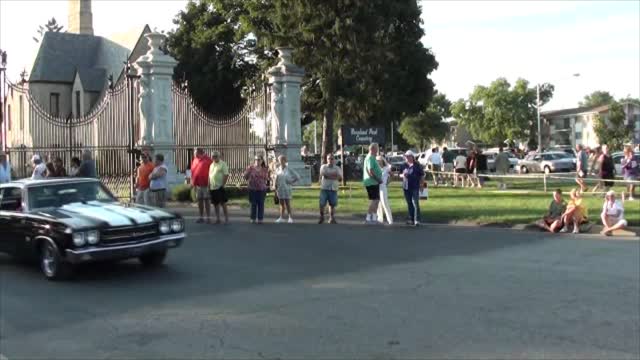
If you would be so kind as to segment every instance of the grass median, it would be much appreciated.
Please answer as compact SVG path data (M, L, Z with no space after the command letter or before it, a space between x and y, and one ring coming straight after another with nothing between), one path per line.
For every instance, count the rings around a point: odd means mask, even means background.
M560 187L565 193L565 200L568 200L568 193L573 186L571 182L565 181L548 183L549 192L545 193L538 181L518 180L510 182L511 188L505 191L497 190L495 181L488 181L483 189L472 188L429 187L429 200L421 200L421 209L423 221L440 223L455 222L470 222L482 224L499 224L510 225L531 223L541 218L547 210L552 197L552 191ZM338 213L343 216L364 216L368 203L366 192L361 184L355 182L348 184L339 191L339 200ZM311 188L294 188L292 204L294 211L318 212L319 189L316 185ZM395 221L404 221L407 214L406 205L400 183L394 181L390 186L389 197ZM603 201L603 195L589 193L584 196L589 212L590 221L598 222ZM630 226L640 226L640 200L625 202L625 214ZM231 200L232 205L247 207L249 202L244 197ZM265 207L274 209L278 206L273 203L273 194L269 193ZM614 189L619 194L623 188L619 186Z

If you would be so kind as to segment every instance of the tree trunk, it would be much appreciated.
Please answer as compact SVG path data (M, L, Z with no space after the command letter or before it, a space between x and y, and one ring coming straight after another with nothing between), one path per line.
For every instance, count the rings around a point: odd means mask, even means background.
M334 153L333 145L334 135L334 126L335 106L335 102L330 98L326 105L324 112L323 126L322 133L322 159L326 159L326 155Z

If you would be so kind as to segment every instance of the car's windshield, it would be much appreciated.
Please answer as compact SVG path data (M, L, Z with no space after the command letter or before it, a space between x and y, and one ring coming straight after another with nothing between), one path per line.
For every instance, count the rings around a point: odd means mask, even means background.
M99 182L72 182L74 183L52 184L44 184L28 188L28 195L29 209L33 210L51 207L59 207L73 203L94 201L103 202L113 202L117 201L109 191Z
M392 156L394 157L390 157L389 160L390 163L400 163L404 162L404 158L401 156Z

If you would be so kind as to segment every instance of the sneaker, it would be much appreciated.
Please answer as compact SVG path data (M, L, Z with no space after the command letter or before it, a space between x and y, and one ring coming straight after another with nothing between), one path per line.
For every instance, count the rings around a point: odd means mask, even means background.
M319 224L323 224L325 220L324 217L320 217L318 223Z
M407 220L406 223L406 225L414 225L414 222L411 220Z
M568 228L566 227L564 227L558 232L563 233L568 233Z
M288 219L288 223L291 224L293 223L293 220L290 216Z
M573 234L579 234L579 228L577 227L575 227L573 231Z
M256 220L253 220L252 218L251 223L252 224L256 224Z
M199 223L204 223L204 219L203 218L198 218L200 219L196 220L196 223L201 224Z
M284 220L280 217L276 219L275 222L276 223L282 223Z
M329 224L337 224L337 220L336 222L335 218L332 218L329 220Z
M631 197L627 198L627 201L634 201L635 199L636 198L629 196Z
M416 221L413 225L415 226L413 227L419 227L420 226L420 222Z

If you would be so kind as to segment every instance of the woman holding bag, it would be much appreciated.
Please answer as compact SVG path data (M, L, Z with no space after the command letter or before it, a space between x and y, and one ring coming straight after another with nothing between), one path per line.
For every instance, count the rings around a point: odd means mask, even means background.
M299 179L299 175L287 166L287 159L284 155L280 155L278 158L279 165L276 171L275 187L275 192L279 202L280 208L280 217L274 222L281 223L284 221L284 213L286 208L288 215L288 223L293 223L291 207L292 187Z
M260 155L256 155L254 159L254 164L250 166L245 170L244 177L248 182L249 198L251 206L251 211L250 215L251 223L256 224L254 223L262 224L264 216L264 207L267 188L267 183L269 179L269 172L263 157Z

